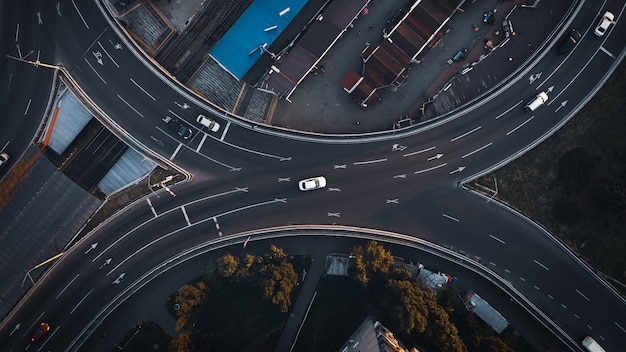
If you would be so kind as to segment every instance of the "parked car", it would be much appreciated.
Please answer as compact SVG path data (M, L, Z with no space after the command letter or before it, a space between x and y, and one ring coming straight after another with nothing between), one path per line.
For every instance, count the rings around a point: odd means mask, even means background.
M209 118L204 115L200 114L197 118L197 122L206 127L211 131L213 132L217 132L219 130L220 126L217 122Z
M302 191L308 191L323 188L326 186L326 181L325 177L321 176L317 176L319 177L315 177L302 180L299 183L299 189Z
M166 116L166 117L162 119L168 126L172 131L176 133L181 137L185 139L189 139L192 135L192 130L187 127L181 123L178 119L172 118L170 116Z
M50 325L46 322L42 322L35 330L32 335L31 338L31 343L35 343L36 342L44 336L50 329Z
M572 29L566 36L562 41L558 49L561 54L565 54L568 53L573 50L576 45L580 40L582 37L581 33L575 29Z
M10 158L8 154L6 152L2 152L1 154L0 152L0 168L7 164Z
M611 12L607 11L605 13L596 27L594 31L595 35L599 36L603 36L613 22L614 18L614 16Z

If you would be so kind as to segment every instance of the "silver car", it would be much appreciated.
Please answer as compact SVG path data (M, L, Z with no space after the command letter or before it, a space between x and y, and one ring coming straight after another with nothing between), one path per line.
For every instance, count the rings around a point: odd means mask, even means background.
M607 11L606 11L599 23L596 27L594 31L594 34L598 36L603 36L609 27L613 22L614 18L614 16L611 12Z

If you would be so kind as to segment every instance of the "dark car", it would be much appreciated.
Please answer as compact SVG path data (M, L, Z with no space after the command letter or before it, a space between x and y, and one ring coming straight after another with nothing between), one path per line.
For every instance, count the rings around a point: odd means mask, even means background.
M580 32L579 33L576 29L572 29L566 36L562 41L558 49L561 54L565 54L568 53L573 50L576 45L580 40L582 36Z
M178 119L172 118L170 116L166 116L166 117L162 119L168 126L172 131L176 133L181 137L185 139L189 139L192 135L192 130L187 127L181 123Z
M31 343L35 343L36 342L50 330L50 324L46 322L42 322L35 330L32 336L31 337Z

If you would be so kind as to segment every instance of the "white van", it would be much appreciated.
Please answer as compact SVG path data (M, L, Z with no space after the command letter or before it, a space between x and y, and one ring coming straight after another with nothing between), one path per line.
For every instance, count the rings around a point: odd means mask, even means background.
M219 130L220 126L217 122L211 119L210 119L204 115L200 114L197 118L197 122L206 127L211 131L213 132L217 132Z
M525 109L529 112L535 111L535 110L548 101L548 97L547 93L543 92L537 94L534 98L525 105Z

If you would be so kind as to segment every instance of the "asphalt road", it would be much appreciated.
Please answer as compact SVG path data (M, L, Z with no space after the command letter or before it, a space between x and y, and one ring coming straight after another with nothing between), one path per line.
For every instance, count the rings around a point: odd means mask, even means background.
M607 68L615 66L625 53L624 24L620 19L625 5L617 1L584 2L571 23L583 33L583 39L571 54L562 56L549 46L513 80L505 83L491 96L430 126L402 134L354 138L348 143L335 138L316 138L301 134L275 134L267 129L221 118L222 131L214 133L199 130L194 116L211 108L186 96L179 87L160 77L154 68L147 67L117 34L94 3L61 1L55 40L56 56L98 108L125 130L120 136L135 145L152 150L196 175L192 182L173 188L176 198L161 194L141 200L70 250L1 324L0 345L16 350L24 348L32 328L44 319L52 323L52 332L34 349L65 350L78 346L81 332L91 332L93 317L147 272L186 249L208 241L223 241L240 232L285 225L346 225L397 232L449 247L466 255L467 259L484 263L523 294L564 331L572 340L566 342L573 349L584 336L591 334L609 351L618 350L626 339L626 303L580 261L532 222L459 188L460 181L508 161L544 139L565 122L607 78ZM161 120L164 115L177 115L194 128L194 137L186 142L170 134ZM592 32L598 17L608 7L618 16L608 35L597 39ZM324 191L298 192L297 181L303 177L325 175L329 184ZM522 109L525 102L540 90L549 90L550 102L531 114ZM56 13L55 3L41 3L43 15ZM182 109L175 103L189 102L191 109ZM2 27L5 33L12 27L10 22ZM10 335L17 323L21 328ZM123 42L121 50L113 46Z

